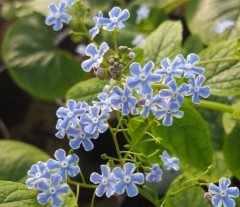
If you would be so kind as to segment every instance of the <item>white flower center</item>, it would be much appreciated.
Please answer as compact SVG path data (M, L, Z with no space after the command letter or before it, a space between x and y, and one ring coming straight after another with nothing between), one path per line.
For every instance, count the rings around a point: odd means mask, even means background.
M198 87L196 87L195 90L197 92L199 92L200 88Z
M62 167L66 168L67 167L67 163L68 162L64 161L61 163Z
M150 105L150 101L148 100L146 100L145 105L148 106Z
M56 192L57 191L53 188L50 188L49 190L50 194L55 194Z
M56 12L54 16L56 19L59 19L61 15L61 13L60 12Z
M127 98L125 97L123 97L121 98L122 102L127 102Z
M225 197L227 195L226 191L221 191L220 194L221 197Z
M185 66L188 70L189 69L192 67L191 64L187 63L186 62Z
M172 69L173 68L169 67L167 69L167 73L171 73Z
M40 178L41 177L41 173L37 172L39 173L36 173L35 178Z
M73 115L73 113L69 111L67 114L68 117L72 117Z
M146 77L143 75L141 75L140 78L142 81L146 80Z
M107 185L107 180L108 179L104 178L103 177L102 182L103 185Z
M152 171L151 174L154 176L157 174L156 171Z
M116 23L118 19L117 17L114 17L110 20L112 20L112 22Z
M85 138L85 134L83 133L81 133L80 136L81 138Z
M131 181L131 177L129 176L125 176L124 179L125 184L126 183L130 183Z
M98 123L98 120L95 116L92 120L92 121L94 124Z

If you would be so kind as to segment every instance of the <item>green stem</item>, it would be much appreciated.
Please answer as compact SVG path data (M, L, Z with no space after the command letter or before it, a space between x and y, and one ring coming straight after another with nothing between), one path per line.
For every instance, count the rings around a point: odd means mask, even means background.
M238 111L233 107L228 105L215 102L203 100L200 101L200 104L193 104L191 100L190 99L186 99L187 102L196 107L204 108L209 109L215 110L218 111L233 113L236 111Z
M78 204L79 193L80 191L80 185L78 183L77 187L76 196L76 200Z
M122 132L128 144L129 142L130 144L130 139L128 135L125 130L122 129L125 129L121 121L120 125L120 129L123 130ZM120 112L117 111L117 116L119 121L121 116Z
M88 38L90 41L91 39L91 37L83 21L83 20L80 19L79 22L82 29L85 34Z
M80 174L83 184L86 184L84 176L81 170L80 173Z
M89 207L93 207L94 206L95 196L95 191L94 191L91 202L91 206Z
M117 38L117 33L118 31L115 27L112 33L112 38L114 46L115 51L118 55L118 51Z
M207 64L209 63L224 62L235 61L239 61L239 57L235 56L235 58L233 55L232 57L228 57L215 59L211 60L205 60L201 61L195 65Z
M77 186L87 188L92 188L94 189L98 186L91 184L86 184L88 183L83 184L85 183L80 183L75 181L69 180L67 180L67 183Z

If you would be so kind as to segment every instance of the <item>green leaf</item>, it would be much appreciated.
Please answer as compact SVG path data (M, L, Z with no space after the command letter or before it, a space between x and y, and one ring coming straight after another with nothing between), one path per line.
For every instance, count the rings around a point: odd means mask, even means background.
M239 122L240 120L240 113L239 115L240 109L240 100L237 100L233 105L233 106L237 111L238 109L238 113L234 114L236 113L229 113L225 112L222 117L222 121L224 129L227 134L229 134Z
M166 21L163 23L153 32L147 38L143 48L144 50L144 61L146 62L150 60L151 60L158 66L160 63L162 59L167 57L171 59L175 58L175 56L181 52L182 30L182 26L180 22L180 21Z
M240 94L240 62L236 61L220 61L213 63L202 64L200 65L206 69L204 74L206 78L206 82L203 84L210 86L212 95L223 96L232 96ZM199 54L201 61L209 61L213 60L218 59L233 57L235 48L237 44L237 41L227 41L223 42L213 45L208 48L204 50Z
M240 154L239 145L240 147L240 141L239 137L240 133L240 126L238 125L233 129L229 135L227 135L223 148L223 150L227 164L229 168L238 179L240 179L240 170L239 166Z
M20 183L8 181L0 181L0 207L49 207L53 206L48 202L48 203L44 205L40 205L37 200L37 194L35 190L28 189L26 185ZM76 199L72 191L70 189L70 192L66 195L62 197L63 199L63 203L62 207L67 207L72 206L70 207L75 207L79 206L76 203Z
M186 56L191 53L198 53L204 48L202 43L198 35L190 35L186 40L184 43L183 48L183 55Z
M71 99L73 99L77 101L84 101L90 104L92 104L92 101L97 100L97 95L102 92L105 85L109 83L109 81L107 80L101 80L97 78L91 78L91 79L84 81L80 82L72 87L67 93L66 98L66 100Z
M209 165L211 165L213 161L213 151L210 137L210 133L208 127L203 119L196 109L185 104L184 104L182 108L180 109L184 111L184 117L180 119L174 119L172 127L166 127L162 125L158 127L155 123L151 129L153 136L162 138L163 140L161 144L169 151L180 159L180 165L184 171L185 168L186 173L190 173L190 169L193 168L197 169L200 171L205 171Z
M14 181L25 182L25 181L27 177L27 172L30 168L32 164L34 164L38 161L45 161L50 158L46 153L35 147L18 141L2 140L0 142L0 147L1 151L0 156L0 180L9 180Z
M34 15L24 17L19 19L11 25L4 39L2 47L3 60L7 66L12 77L18 85L32 95L39 98L47 99L63 98L69 88L84 78L85 74L80 67L80 63L73 58L70 54L59 49L53 44L53 40L56 33L49 27L44 24L44 18L37 14L32 14Z
M240 34L240 29L239 31L240 23L240 5L238 0L227 0L229 1L221 0L193 0L189 2L186 11L186 20L189 28L192 34L196 34L200 36L202 40L205 44L210 44L217 41L237 38ZM237 22L231 30L227 30L224 34L216 34L214 30L218 23L226 20L234 20Z
M37 195L35 190L32 190L28 189L26 185L14 182L8 181L0 181L0 206L3 207L39 207L43 206L39 204L36 198Z

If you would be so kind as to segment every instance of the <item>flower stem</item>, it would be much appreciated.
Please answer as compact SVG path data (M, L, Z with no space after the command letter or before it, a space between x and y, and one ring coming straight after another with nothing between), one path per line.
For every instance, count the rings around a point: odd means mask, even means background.
M116 53L118 54L118 50L117 39L117 32L118 32L116 28L115 27L112 33L112 36L114 47Z
M95 191L94 191L91 202L91 206L89 207L93 207L94 206L95 196Z
M92 188L94 189L98 186L91 184L86 184L88 183L83 184L85 183L80 183L75 181L69 180L67 180L67 183L77 186L87 188Z

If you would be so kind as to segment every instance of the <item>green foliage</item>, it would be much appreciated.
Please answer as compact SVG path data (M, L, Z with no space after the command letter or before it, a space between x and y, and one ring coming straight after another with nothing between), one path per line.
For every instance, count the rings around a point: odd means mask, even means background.
M237 178L240 179L240 170L239 166L240 154L239 145L240 147L240 138L239 140L240 132L240 126L238 125L232 130L230 134L227 135L224 145L223 150L225 156L226 162L230 169Z
M66 97L67 101L69 99L73 99L77 101L84 101L90 104L92 104L92 101L97 100L97 95L103 91L103 87L110 82L106 80L101 80L97 78L92 78L85 81L80 82L75 85L67 92Z
M150 60L151 60L158 66L163 58L167 57L171 59L172 58L173 59L176 55L180 53L181 49L182 33L182 26L180 22L174 21L176 22L170 21L165 21L165 22L161 24L158 28L147 37L144 47L143 46L144 52L144 61L146 62Z
M206 68L205 74L206 80L205 85L211 86L211 94L219 96L232 96L240 94L240 61L218 61L218 62L203 64L201 66ZM222 42L218 44L213 45L204 50L200 53L200 57L201 61L218 59L231 58L237 58L234 54L237 42L232 40L233 41L228 41Z
M183 51L182 52L184 56L186 56L191 53L196 53L196 54L198 53L204 48L202 43L198 35L190 35L186 40L184 43L183 47Z
M24 17L19 19L11 25L4 39L2 49L3 59L9 70L12 77L20 87L32 95L39 98L52 100L52 99L64 97L68 89L73 85L84 78L85 74L80 67L80 63L78 61L74 60L72 56L66 52L59 50L53 43L53 41L55 34L50 27L47 27L44 23L44 19L39 15L36 14Z
M0 181L0 206L3 207L21 207L19 206L26 207L39 207L43 206L39 204L36 198L37 195L35 190L32 190L28 189L26 185L14 182L8 181Z
M49 157L46 153L35 147L18 141L2 140L0 142L0 147L1 151L0 156L0 164L1 162L0 169L0 180L6 180L22 182L24 183L27 177L27 171L30 169L31 165L36 163L41 160L45 161L50 158Z
M183 170L186 170L186 173L191 174L191 168L199 169L197 170L201 171L205 171L209 165L211 165L213 161L213 153L209 130L207 125L197 110L187 105L183 105L182 109L184 112L184 116L180 119L174 119L172 127L159 126L155 123L151 129L151 131L154 136L162 138L164 140L160 143L175 156L179 157L180 161L180 165Z
M200 36L204 44L210 44L217 41L229 39L234 39L240 35L239 27L240 25L240 15L239 11L240 9L240 5L238 0L227 0L229 1L221 0L193 0L189 1L185 15L188 26L192 34L196 34ZM236 23L232 30L228 30L220 35L215 33L214 30L218 22L219 23L225 20L236 20Z

